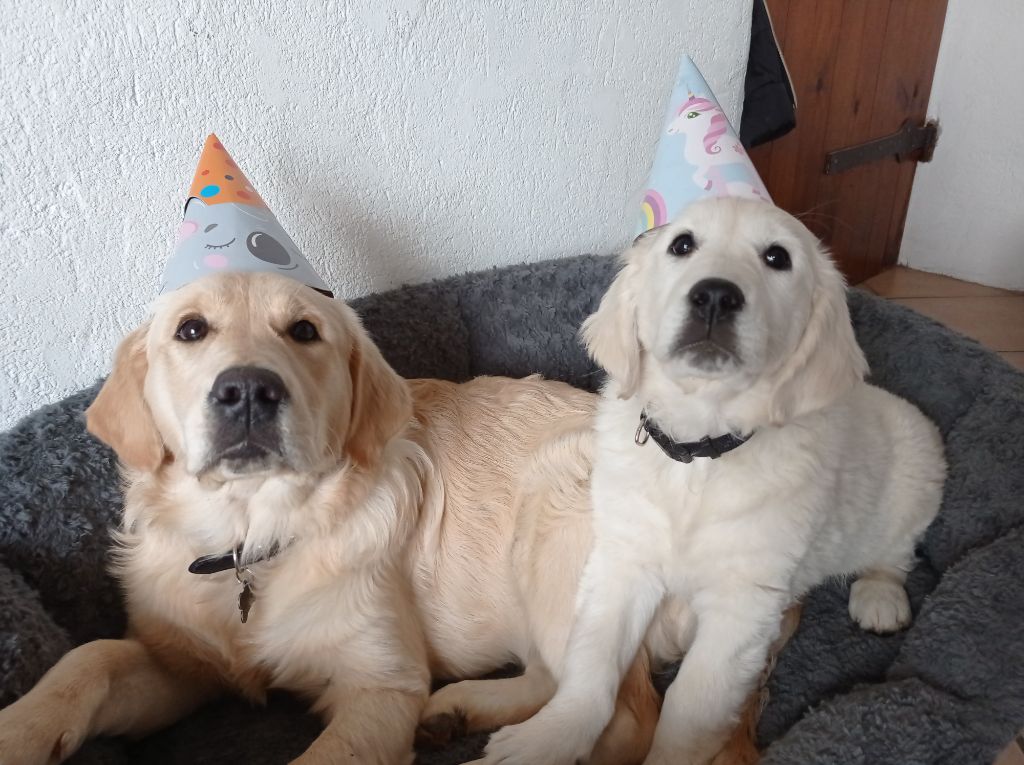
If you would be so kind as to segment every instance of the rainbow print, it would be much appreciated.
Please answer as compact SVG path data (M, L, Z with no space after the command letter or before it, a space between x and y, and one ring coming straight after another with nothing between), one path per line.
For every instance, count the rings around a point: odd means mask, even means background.
M641 207L641 222L644 232L659 226L663 225L668 222L668 218L666 206L664 199L660 193L654 190L648 189L644 196Z

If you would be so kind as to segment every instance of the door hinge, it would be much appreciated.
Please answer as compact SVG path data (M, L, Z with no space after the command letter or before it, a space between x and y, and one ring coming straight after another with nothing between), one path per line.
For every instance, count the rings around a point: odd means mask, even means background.
M879 160L894 157L901 162L908 159L919 162L927 162L932 159L938 138L939 128L937 120L931 119L923 125L915 125L909 121L905 122L899 131L890 135L854 146L827 152L824 173L828 175L840 173L857 166Z

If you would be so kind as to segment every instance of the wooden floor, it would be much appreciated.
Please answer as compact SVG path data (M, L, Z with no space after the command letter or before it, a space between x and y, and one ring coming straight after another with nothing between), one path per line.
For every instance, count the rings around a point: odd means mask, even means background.
M1024 370L1024 293L994 288L901 267L894 267L858 285L858 286L918 311L980 342L1020 369Z
M1000 754L993 765L1024 765L1024 748L1021 747L1024 745L1024 732L1017 739L1007 746Z

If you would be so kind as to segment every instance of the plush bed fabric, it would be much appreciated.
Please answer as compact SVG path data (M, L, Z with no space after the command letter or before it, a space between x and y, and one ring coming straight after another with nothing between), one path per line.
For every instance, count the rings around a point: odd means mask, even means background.
M901 307L853 289L849 299L857 336L869 359L874 382L914 402L939 425L947 444L950 474L941 512L920 547L921 562L908 581L916 618L910 630L887 638L863 633L852 625L846 614L847 582L832 582L807 596L801 627L778 661L759 734L767 749L764 762L775 765L821 763L988 763L1024 720L1024 377L975 343ZM117 586L105 571L109 528L117 523L121 501L114 455L85 432L82 413L97 391L95 386L35 413L0 438L0 707L24 693L69 648L87 640L121 635L125 620ZM353 303L388 359L402 375L465 380L482 373L521 376L537 372L593 390L601 381L575 336L582 318L595 308L615 269L613 259L589 256L474 274L372 296ZM108 740L90 742L72 761L80 765L106 763L282 763L301 752L320 730L301 702L281 694L262 709L231 700L208 706L171 728L142 741ZM480 751L485 736L475 736L441 752L420 753L418 763L459 763Z

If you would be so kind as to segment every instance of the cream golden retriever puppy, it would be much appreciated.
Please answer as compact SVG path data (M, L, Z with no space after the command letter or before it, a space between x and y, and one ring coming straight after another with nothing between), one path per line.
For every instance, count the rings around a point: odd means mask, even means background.
M596 419L596 455L592 482L595 543L582 577L577 612L555 697L536 717L492 736L486 763L568 764L586 756L612 713L619 681L645 635L668 636L688 652L667 694L647 762L653 765L699 765L714 756L762 667L783 607L829 577L856 575L849 602L850 616L865 629L886 633L906 626L912 616L903 583L914 559L915 543L938 511L946 470L938 429L910 404L863 381L868 367L852 333L842 278L809 230L770 203L719 198L692 204L677 220L638 239L624 257L622 270L582 331L593 357L610 372Z
M596 397L560 383L483 378L467 384L403 380L387 365L348 306L281 276L233 274L206 278L158 299L149 321L126 338L117 351L112 373L87 413L88 428L118 451L126 481L124 520L117 538L116 573L124 586L130 625L126 639L90 642L71 651L24 698L0 712L0 764L37 765L65 760L91 735L145 735L225 692L258 700L273 686L306 695L325 721L325 730L297 762L407 764L421 715L424 736L443 739L457 729L492 728L525 720L554 694L553 671L562 664L579 576L591 545L589 483ZM634 649L613 719L594 754L594 761L618 765L642 760L654 733L660 702L650 683L646 654ZM522 677L450 684L427 703L430 677L478 677L512 660L526 666ZM738 735L735 753L751 751L746 726Z

